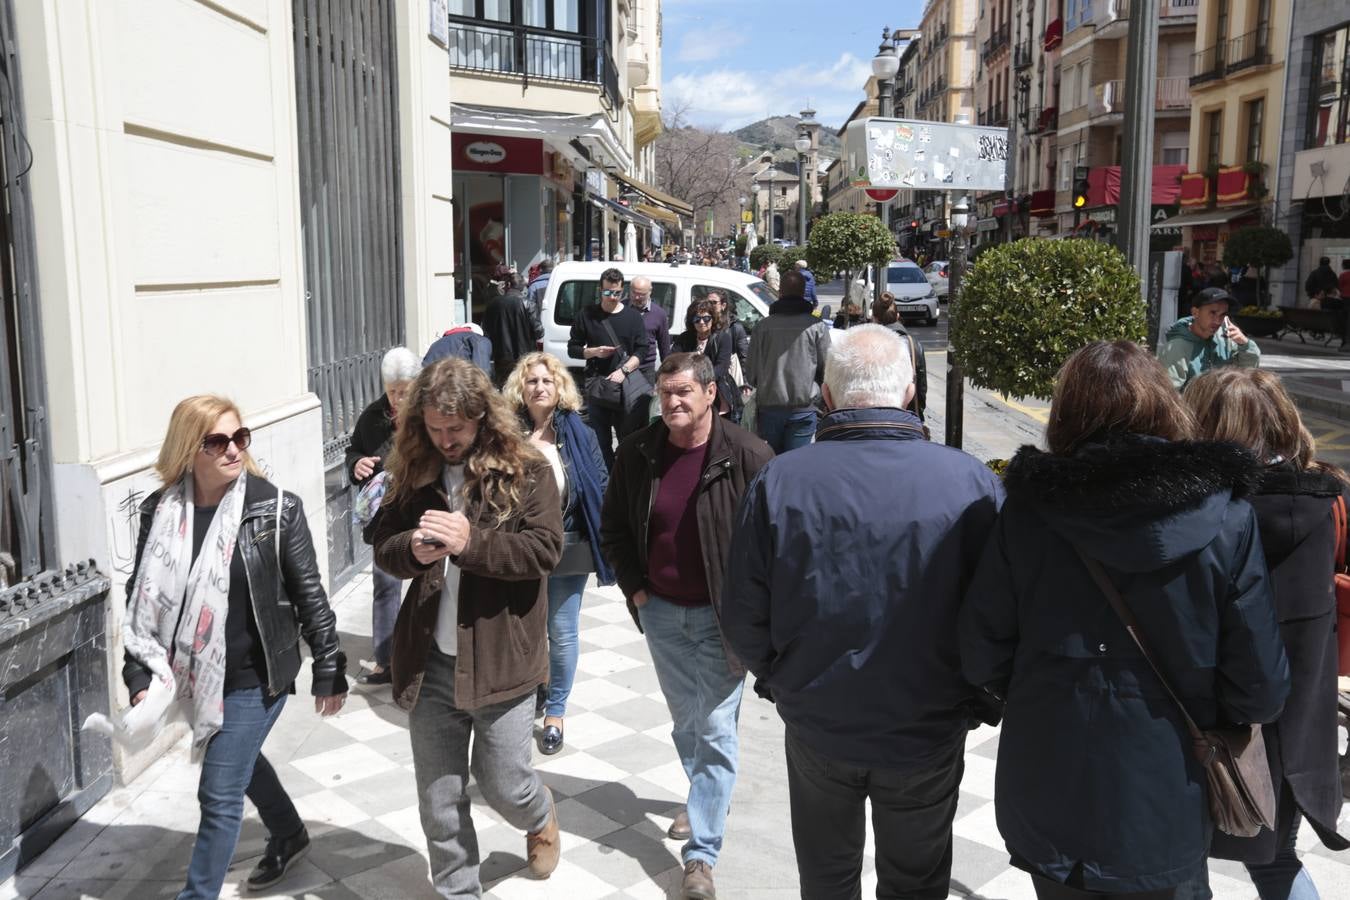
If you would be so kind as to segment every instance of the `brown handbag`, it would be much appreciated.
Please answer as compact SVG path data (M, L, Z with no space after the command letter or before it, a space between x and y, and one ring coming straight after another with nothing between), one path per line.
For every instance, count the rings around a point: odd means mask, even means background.
M1333 576L1335 597L1337 604L1338 674L1342 676L1350 675L1350 577L1346 568L1347 530L1347 515L1346 504L1343 496L1338 496L1333 504L1333 519L1336 535L1335 567Z
M1261 726L1257 724L1200 730L1157 664L1142 639L1134 614L1099 562L1079 551L1079 556L1121 620L1138 648L1181 713L1191 735L1194 754L1207 773L1209 807L1215 827L1226 834L1238 837L1253 837L1264 827L1274 830L1276 799Z

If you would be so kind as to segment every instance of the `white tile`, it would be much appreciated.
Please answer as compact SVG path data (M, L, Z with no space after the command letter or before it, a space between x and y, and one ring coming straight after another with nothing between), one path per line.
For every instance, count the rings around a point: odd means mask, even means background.
M316 832L315 825L324 825L334 827L347 827L369 818L366 812L331 791L320 791L294 800L294 804L301 817L306 823L312 837Z
M986 725L981 725L975 730L968 733L966 738L965 749L967 753L986 742L998 736L1000 732L999 728Z
M602 710L606 707L633 699L641 695L622 687L613 684L602 678L593 678L575 683L568 702L573 702L589 710Z
M425 834L422 828L418 806L415 805L377 817L375 821L388 828L400 837L411 847L425 852Z
M621 625L625 624L637 634L636 625L625 605L621 604L602 604L588 605L584 599L580 615L610 624ZM581 627L584 631L588 626L583 622Z
M437 895L431 886L427 861L419 855L409 855L380 867L362 872L344 879L343 884L354 893L365 900L436 900Z
M348 746L291 761L291 765L320 784L328 786L352 782L397 768L397 764L364 744L354 743Z
M668 762L637 774L640 778L666 790L677 797L683 798L688 795L690 784L681 762L676 758ZM674 756L673 747L670 754Z
M594 676L605 676L615 674L642 666L643 662L626 655L610 650L595 650L582 653L579 657L577 665L578 670Z
M533 880L521 872L513 873L493 884L488 896L502 900L532 900L538 898L599 898L617 891L618 886L611 885L577 865L563 858L548 880Z
M114 820L110 827L115 829L134 825L151 826L194 834L197 829L200 818L200 806L195 796L186 798L182 793L156 790L149 790L144 792Z
M644 638L630 622L627 626L620 624L609 624L594 626L583 626L579 633L581 640L598 647L607 648L612 648L635 643L644 642Z
M999 850L1004 850L1006 846L996 824L994 803L990 802L962 816L954 823L953 834Z
M331 725L348 734L356 741L367 741L390 734L406 731L406 728L389 720L370 708L347 711L328 720Z
M999 875L978 888L975 892L976 896L1006 900L1035 900L1035 890L1030 875L1022 870L1010 867Z
M995 774L996 764L994 760L974 754L966 754L965 759L965 771L959 788L963 791L988 800L994 800Z
M568 755L554 757L536 765L536 770L600 782L621 781L630 774L583 751L579 751Z
M635 733L633 728L596 713L588 712L566 717L564 725L566 745L586 751L615 739Z

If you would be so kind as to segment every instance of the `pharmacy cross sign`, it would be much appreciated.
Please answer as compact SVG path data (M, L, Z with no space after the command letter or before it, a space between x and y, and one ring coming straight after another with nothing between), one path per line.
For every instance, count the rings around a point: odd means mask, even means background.
M1007 186L1008 141L1006 129L915 120L870 117L849 124L845 137L845 155L850 184L858 188L964 191L1004 191Z

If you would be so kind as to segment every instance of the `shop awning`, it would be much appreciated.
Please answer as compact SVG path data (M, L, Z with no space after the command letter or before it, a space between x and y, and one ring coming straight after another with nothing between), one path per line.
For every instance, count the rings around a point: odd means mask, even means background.
M1216 209L1184 213L1159 221L1151 226L1153 230L1169 229L1222 224L1256 213L1258 207L1244 207L1238 208Z
M586 115L536 114L501 108L451 103L451 130L542 138L558 149L576 157L576 152L569 147L571 140L578 140L593 156L602 154L607 165L611 163L623 169L632 168L633 161L622 140L607 120L604 113Z
M606 209L623 219L645 227L650 227L655 224L651 218L630 207L625 206L613 200L602 197L594 193L588 192L588 198L597 208Z
M666 207L640 203L635 206L636 210L647 216L660 222L663 222L672 227L680 228L680 217Z
M688 203L630 177L616 173L613 177L623 184L647 197L657 205L665 206L677 214L692 219L693 209Z
M1038 217L1046 217L1055 215L1056 193L1053 189L1045 189L1032 192L1030 204L1030 215Z

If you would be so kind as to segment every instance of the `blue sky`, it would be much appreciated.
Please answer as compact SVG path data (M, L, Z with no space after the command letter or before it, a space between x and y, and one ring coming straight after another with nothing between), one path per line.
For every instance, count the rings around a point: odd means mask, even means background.
M688 102L688 117L693 124L732 130L771 115L794 115L809 102L822 122L837 128L861 99L883 27L917 28L925 2L918 0L663 0L663 106L669 109Z

